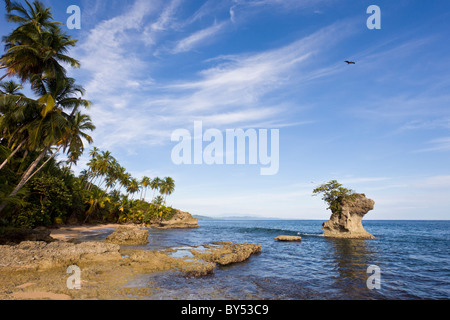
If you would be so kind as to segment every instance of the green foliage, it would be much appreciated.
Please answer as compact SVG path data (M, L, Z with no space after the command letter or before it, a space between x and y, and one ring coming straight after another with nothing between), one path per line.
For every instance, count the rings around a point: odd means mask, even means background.
M352 200L355 198L354 194L355 194L353 190L342 187L342 184L335 180L332 180L327 183L321 185L313 190L313 195L315 196L322 193L322 199L330 206L326 209L330 209L333 212L341 212L342 208L341 207L341 203L343 199L347 199Z
M30 184L29 194L26 198L27 203L14 217L14 225L21 227L34 227L38 225L48 226L58 222L61 223L65 220L66 214L70 209L72 205L72 196L63 180L62 179L45 174L33 180Z
M155 203L149 203L145 201L139 200L135 200L128 208L121 213L119 220L121 222L146 223L146 224L160 221L164 220L168 220L172 218L177 211L171 207L166 206Z
M116 222L120 220L130 222L146 222L171 218L176 211L166 205L167 196L174 192L175 181L170 176L163 179L144 177L140 180L131 176L108 151L101 151L94 147L89 154L91 158L86 169L77 178L71 170L83 153L85 142L92 143L92 137L87 133L96 129L89 116L81 113L81 108L89 108L91 103L83 98L85 91L74 79L67 77L66 67L79 68L79 62L65 54L78 42L62 30L63 23L54 21L51 10L39 1L26 1L26 5L10 0L6 1L7 21L15 24L16 28L2 38L5 49L0 58L0 66L5 74L0 79L0 225L30 228L75 220L79 222L95 221ZM149 186L153 191L152 203L144 201ZM26 97L22 92L26 84L34 97ZM16 77L22 84L9 80L1 81L7 77ZM56 160L61 153L67 160L63 163ZM140 200L132 200L140 192ZM157 190L160 195L154 197Z

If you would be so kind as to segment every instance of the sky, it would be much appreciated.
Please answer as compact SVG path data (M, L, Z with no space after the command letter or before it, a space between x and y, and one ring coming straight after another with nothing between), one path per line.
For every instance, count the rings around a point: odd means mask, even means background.
M312 197L312 190L319 185L333 179L375 201L375 207L364 219L450 219L450 60L450 2L446 0L425 1L409 0L202 0L198 1L178 0L42 0L45 4L52 7L55 20L65 22L72 15L66 11L70 5L80 6L81 29L64 29L79 42L69 54L81 62L81 69L68 71L86 90L86 98L92 101L93 107L87 111L97 128L92 135L95 143L87 148L75 171L85 168L88 151L94 146L109 151L135 177L173 177L176 185L175 192L166 199L169 205L194 214L218 217L225 215L327 220L330 214L320 197ZM209 129L222 134L231 129L256 130L259 141L264 139L259 130L276 130L279 134L278 171L271 175L261 175L262 162L238 164L175 164L171 153L178 143L170 138L176 129L191 132L193 141L200 141L194 131L194 121L202 123L203 133ZM373 12L366 13L370 4L380 7L380 29L369 29L367 23ZM12 27L3 18L0 22L1 35L5 35ZM227 150L217 151L215 155L226 157ZM204 150L211 142L203 141ZM344 60L355 61L349 66Z

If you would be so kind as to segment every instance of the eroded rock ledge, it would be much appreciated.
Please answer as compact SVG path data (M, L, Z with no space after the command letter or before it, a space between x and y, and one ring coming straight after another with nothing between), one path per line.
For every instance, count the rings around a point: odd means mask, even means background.
M325 237L345 238L358 239L372 239L375 237L367 232L362 225L362 220L366 213L374 208L375 201L366 197L365 194L354 194L354 199L342 199L340 204L341 209L339 211L333 212L329 220L323 223L322 229L326 232L323 233Z
M217 265L225 265L244 261L252 255L261 251L261 245L246 243L218 242L199 246L167 249L156 251L141 250L137 249L123 250L116 244L95 241L76 244L62 241L56 241L48 243L40 241L25 241L17 245L0 245L0 269L5 268L16 270L38 269L42 270L65 266L107 262L111 266L121 267L126 266L133 269L147 272L151 271L178 270L192 276L202 276L213 272Z
M76 264L83 261L105 261L116 260L121 258L119 245L100 242L85 242L77 244L61 241L54 241L49 243L41 241L24 241L17 245L0 245L0 267L8 267L20 269L26 268L51 268L56 266Z
M174 248L164 251L170 256L184 260L184 262L180 264L180 270L185 273L192 276L202 276L213 272L217 265L225 265L242 262L248 259L252 255L261 252L261 245L249 243L235 243L228 241L216 242L210 244L199 246L178 248Z
M106 237L105 242L112 243L122 245L143 245L148 243L149 230L143 229L136 226L121 226L116 228L114 232Z

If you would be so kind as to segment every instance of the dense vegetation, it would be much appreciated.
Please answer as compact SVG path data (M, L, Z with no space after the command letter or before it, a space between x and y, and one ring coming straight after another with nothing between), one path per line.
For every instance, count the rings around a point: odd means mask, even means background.
M5 0L7 21L15 24L16 28L9 34L3 37L4 52L0 59L0 68L4 73L0 78L0 226L27 227L72 222L103 221L128 222L147 222L170 218L176 211L165 205L167 196L174 192L174 179L167 177L163 179L143 177L140 181L130 175L108 151L101 151L95 147L89 152L90 160L86 168L77 177L72 170L85 150L85 144L94 143L90 133L96 128L84 110L91 107L90 101L83 99L86 91L72 78L68 77L66 67L80 68L80 62L66 54L78 42L60 29L62 24L53 20L51 10L38 1L24 2ZM148 187L154 191L151 202L144 201ZM29 89L33 96L25 96L24 89Z

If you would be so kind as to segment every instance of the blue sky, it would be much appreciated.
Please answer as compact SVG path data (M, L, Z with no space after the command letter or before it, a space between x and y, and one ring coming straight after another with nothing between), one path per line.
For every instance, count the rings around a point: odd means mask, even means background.
M167 199L169 204L191 213L211 216L230 215L252 215L298 219L327 219L330 213L319 197L312 197L312 188L333 178L375 200L375 209L367 214L366 219L448 219L450 215L450 46L450 3L446 0L429 1L399 0L344 1L340 0L208 0L197 1L175 0L160 1L138 0L46 1L52 7L56 20L65 22L68 17L67 6L75 4L81 8L81 30L66 30L80 41L70 54L82 62L81 69L69 72L85 88L93 106L89 113L97 127L93 135L95 147L109 151L136 177L172 176L176 183L176 192ZM202 121L205 129L214 128L223 131L236 128L279 129L280 139L279 172L272 176L261 176L259 165L176 165L172 163L171 152L176 143L171 141L171 133L178 128L191 130L195 120ZM381 8L381 30L369 30L365 24L370 15L365 11L370 4ZM12 27L0 21L2 35ZM356 65L347 65L344 60L356 60ZM79 170L87 161L82 158Z

